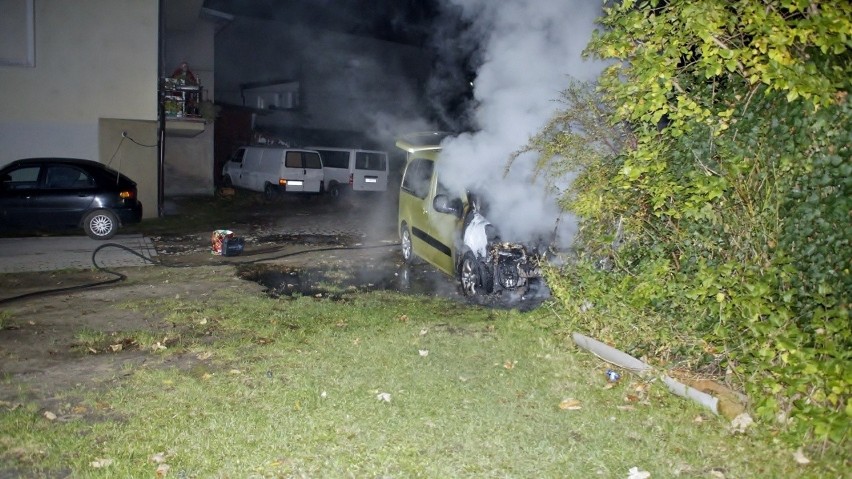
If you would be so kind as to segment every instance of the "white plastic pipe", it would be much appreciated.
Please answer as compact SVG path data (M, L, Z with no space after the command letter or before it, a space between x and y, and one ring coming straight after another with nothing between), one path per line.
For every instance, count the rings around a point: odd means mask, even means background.
M643 361L594 339L579 333L573 333L572 338L578 346L589 351L608 362L641 375L653 372L652 367ZM718 415L718 398L712 396L677 381L667 375L663 375L662 380L673 394L693 400Z

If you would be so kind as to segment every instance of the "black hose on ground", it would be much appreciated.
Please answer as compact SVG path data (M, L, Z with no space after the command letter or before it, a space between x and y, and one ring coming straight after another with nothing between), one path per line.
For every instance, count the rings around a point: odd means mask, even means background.
M107 247L119 248L139 257L143 260L157 266L176 268L203 266L210 266L208 265L167 264L151 259L128 247L117 243L106 243L99 246L93 251L91 259L94 267L99 271L113 275L112 279L79 285L37 291L0 299L0 304L9 303L15 301L29 298L92 288L116 283L127 279L126 275L106 268L98 264L96 258L98 252ZM248 261L224 261L213 264L215 266L222 265L251 264L263 261L269 261L309 253L339 250L349 250L374 249L399 246L398 242L379 245L343 246L319 248L291 252L275 256L261 258Z

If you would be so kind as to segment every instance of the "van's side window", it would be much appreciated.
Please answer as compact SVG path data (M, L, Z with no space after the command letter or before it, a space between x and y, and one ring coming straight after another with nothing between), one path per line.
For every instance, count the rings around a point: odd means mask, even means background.
M242 164L246 149L240 148L233 154L230 160L230 161L235 163Z
M297 151L287 151L285 159L285 166L289 168L303 168L302 153Z
M321 169L323 166L320 155L318 153L310 152L303 152L303 157L305 168L317 169Z
M322 150L321 153L323 165L324 167L348 169L349 165L349 151L344 151Z
M361 152L356 152L356 169L382 171L386 169L386 158L385 154Z
M427 197L434 167L434 161L423 159L416 159L411 162L406 170L405 177L402 184L402 189L421 199Z

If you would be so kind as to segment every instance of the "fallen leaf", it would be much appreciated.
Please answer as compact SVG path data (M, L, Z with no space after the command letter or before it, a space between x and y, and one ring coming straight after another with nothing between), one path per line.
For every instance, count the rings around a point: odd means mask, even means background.
M116 344L110 345L110 349L114 352L118 352L122 350L123 349L123 345L120 343Z
M322 391L320 395L321 398L323 399L327 398L327 393L326 391Z
M580 401L573 398L568 398L561 401L559 405L559 409L564 410L578 410L582 408Z
M704 416L700 414L693 419L694 424L695 423L701 423L705 421L706 420Z
M156 463L156 464L160 464L164 463L166 459L164 451L151 456L150 461Z
M241 370L237 369L231 369L230 371L229 369L229 374L235 375L239 375L242 374Z
M202 318L199 322L200 325L206 325L208 321L208 319L206 318Z
M88 412L88 408L81 404L77 404L79 405L74 406L71 411L74 414L84 414Z
M617 409L625 411L631 411L635 410L635 407L631 405L621 405L617 406Z
M427 350L419 350L419 355L422 357L427 357L429 353L429 351Z
M50 411L45 411L43 414L44 417L49 420L52 421L57 419L57 415L54 413Z
M514 368L517 363L517 361L512 361L508 360L504 363L503 367L510 370Z
M630 394L629 394L624 397L624 401L627 402L635 402L639 401L640 398L638 396Z
M94 468L104 468L110 466L113 462L113 460L108 458L99 458L89 463L91 464L89 465Z
M400 322L406 323L409 321L409 317L406 315L404 314L400 316L396 319Z
M810 459L806 457L801 447L800 447L794 452L793 457L797 464L802 465L806 465L810 463Z
M212 352L208 351L207 351L205 352L204 352L197 354L197 359L201 360L202 361L209 359L211 356L212 358Z
M420 336L424 336L429 333L427 332L429 331L428 328L424 328L420 330Z
M377 400L385 402L391 402L391 393L382 392L376 395L377 399Z
M715 469L710 471L710 476L714 479L726 479L726 478L725 474L721 471Z
M205 373L202 375L202 379L204 380L208 380L211 379L214 375L211 373Z
M156 469L156 475L158 478L161 477L165 477L168 473L170 466L167 464L160 464Z
M648 472L643 470L639 470L638 467L633 467L629 470L629 474L627 479L647 479L651 477L651 474Z

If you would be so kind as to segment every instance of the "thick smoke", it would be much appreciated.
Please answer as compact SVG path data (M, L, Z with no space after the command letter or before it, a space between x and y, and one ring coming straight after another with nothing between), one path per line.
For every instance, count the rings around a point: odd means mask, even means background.
M554 192L547 192L544 178L535 178L533 172L537 158L532 154L525 154L516 159L507 170L512 153L522 149L531 137L540 131L557 109L560 92L567 87L570 76L582 80L593 80L601 72L602 64L582 60L581 53L591 37L595 20L601 12L600 2L586 0L445 0L447 8L462 15L470 24L469 32L480 35L471 115L473 132L449 138L443 145L442 159L439 165L441 177L448 187L457 190L463 188L476 191L486 199L488 219L500 229L504 240L524 241L539 237L552 238L560 215ZM556 239L563 244L573 236L573 221L562 218ZM448 44L446 51L458 51L458 46Z

